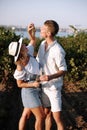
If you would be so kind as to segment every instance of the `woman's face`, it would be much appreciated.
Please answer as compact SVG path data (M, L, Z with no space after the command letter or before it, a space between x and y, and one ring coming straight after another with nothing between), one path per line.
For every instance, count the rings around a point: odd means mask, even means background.
M28 50L25 44L22 44L21 48L20 53L27 53L28 51Z
M22 46L20 52L19 57L16 63L17 64L21 64L19 65L25 66L27 63L27 56L28 52L27 54L28 50L29 49L27 49L25 44L22 44Z

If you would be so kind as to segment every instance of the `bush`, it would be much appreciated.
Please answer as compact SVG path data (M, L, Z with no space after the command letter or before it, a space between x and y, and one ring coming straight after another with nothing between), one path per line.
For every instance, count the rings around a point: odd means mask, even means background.
M66 52L66 58L68 69L68 79L71 80L75 81L80 80L81 80L86 77L87 77L87 66L86 68L87 64L87 51L86 53L87 47L87 33L83 32L78 33L75 37L73 36L68 36L67 38L63 37L64 38L59 38L57 39L61 44L65 50Z
M67 79L72 81L76 81L80 80L81 81L86 80L87 74L87 33L83 32L79 32L76 36L61 37L56 37L56 38L61 45L62 45L66 52L66 60L68 68L68 70ZM9 56L8 53L8 46L11 41L18 41L20 36L16 36L16 34L10 30L8 30L4 28L0 28L0 59L0 82L4 82L4 83L8 84L9 80L14 81L13 78L13 72L15 68L15 65L13 63L13 57ZM41 39L37 38L36 41L37 43L35 49L35 56L36 56L40 44L43 39ZM25 38L23 42L27 44L26 45L29 43L29 39Z
M8 46L10 43L10 42L14 41L18 41L19 37L20 36L16 36L16 34L10 30L4 29L6 28L1 27L0 30L0 82L4 83L6 85L6 87L9 79L9 78L12 79L11 77L14 77L12 76L13 70L15 66L13 63L13 57L9 56L8 53Z

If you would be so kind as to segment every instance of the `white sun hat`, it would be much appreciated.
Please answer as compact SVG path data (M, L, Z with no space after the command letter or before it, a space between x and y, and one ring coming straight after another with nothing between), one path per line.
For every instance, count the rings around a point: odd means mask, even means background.
M18 58L22 44L23 38L21 37L18 42L11 42L9 45L9 55L15 56L14 57L14 61L16 62Z

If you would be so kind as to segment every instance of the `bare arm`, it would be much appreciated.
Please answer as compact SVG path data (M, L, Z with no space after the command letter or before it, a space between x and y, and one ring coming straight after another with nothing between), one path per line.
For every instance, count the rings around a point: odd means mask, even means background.
M60 70L56 73L51 75L44 75L40 76L40 80L43 81L47 81L57 78L61 76L64 76L66 72L67 71Z
M40 83L38 81L28 82L27 82L23 80L16 80L17 82L18 87L23 88L36 87L36 88L39 87ZM19 71L22 71L23 69L23 67L19 61L18 60L15 64L17 65L17 68L15 68Z
M28 25L28 32L30 39L30 45L31 43L34 47L36 43L35 33L36 29L35 31L35 27L33 23L32 23Z
M23 88L28 88L33 87L38 88L40 83L36 81L32 82L28 82L21 80L17 80L17 83L18 87Z

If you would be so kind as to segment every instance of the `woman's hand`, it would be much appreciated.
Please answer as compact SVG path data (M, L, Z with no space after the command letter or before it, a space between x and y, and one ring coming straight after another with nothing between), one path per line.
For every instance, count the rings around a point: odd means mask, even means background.
M33 23L32 22L29 26L28 24L28 31L30 39L30 42L34 47L36 43L35 32L36 32L35 27Z
M34 81L33 84L34 87L38 88L40 85L40 83L36 81Z
M31 39L35 38L35 31L36 33L35 27L33 23L32 22L29 26L28 24L28 32Z

